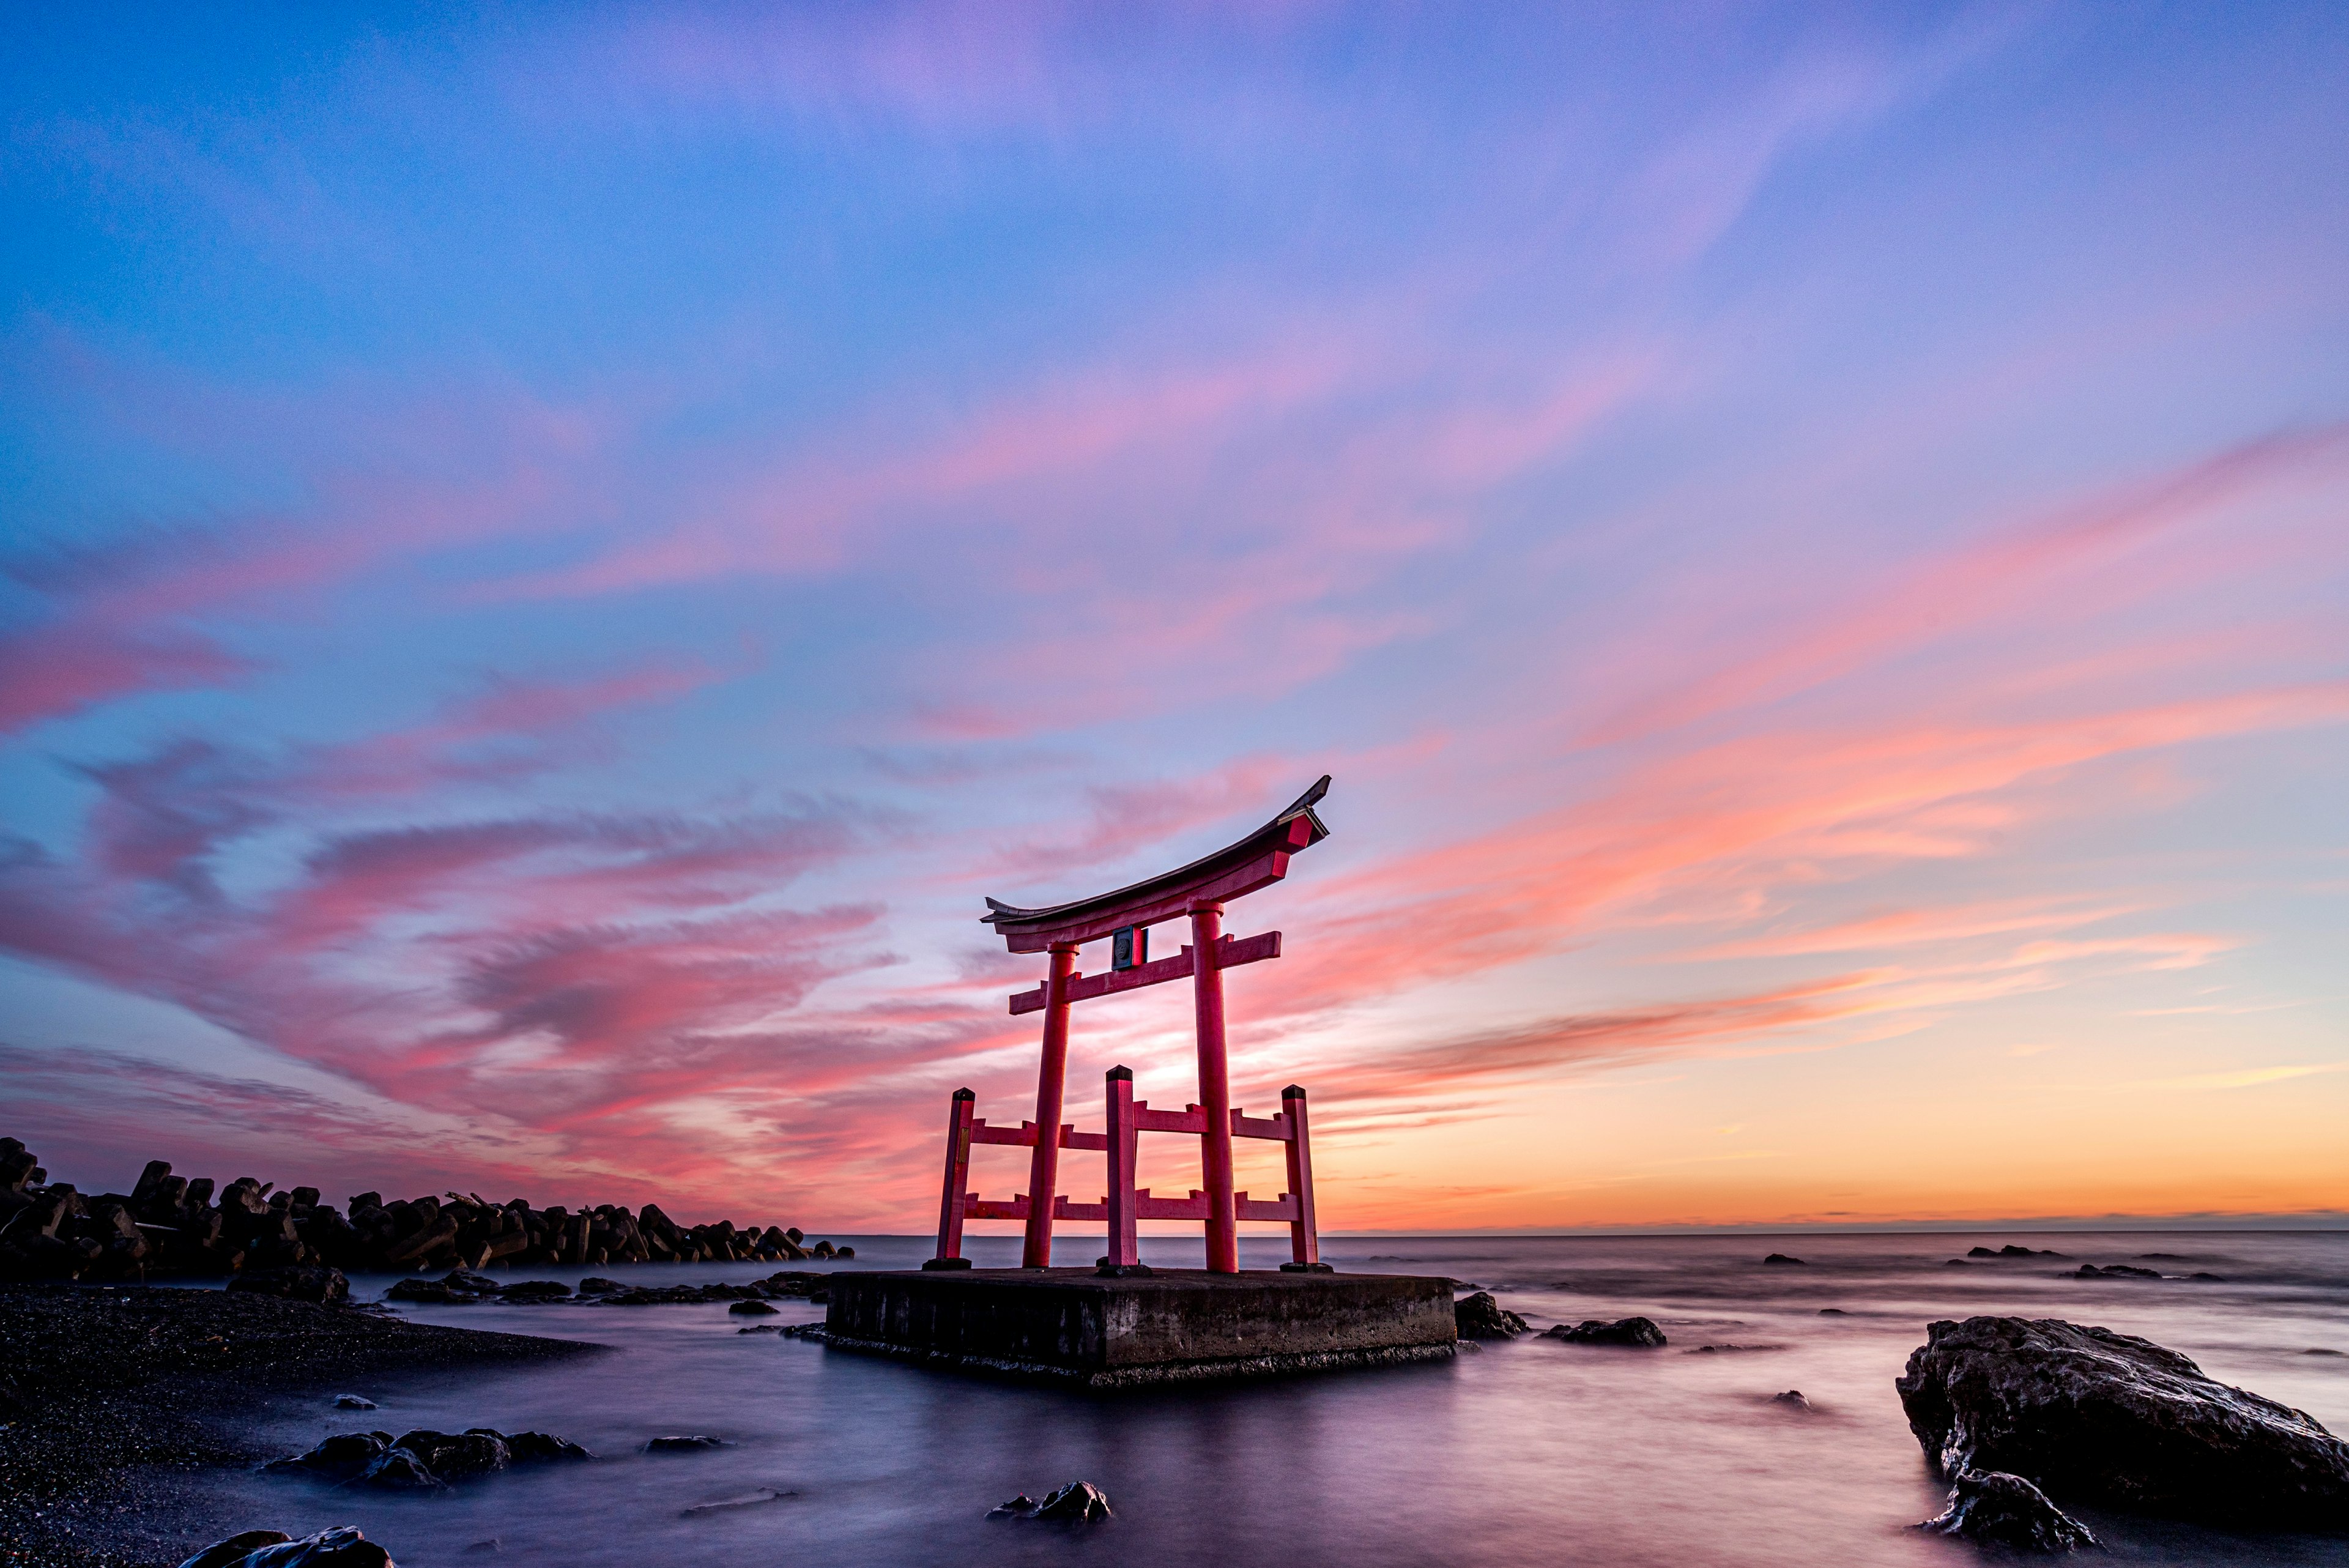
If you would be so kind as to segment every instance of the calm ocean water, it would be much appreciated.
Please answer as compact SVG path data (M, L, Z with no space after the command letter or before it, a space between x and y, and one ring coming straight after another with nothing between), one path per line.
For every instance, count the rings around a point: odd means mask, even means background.
M1464 1353L1450 1364L1220 1387L1089 1395L989 1384L738 1330L724 1306L412 1308L416 1319L598 1341L615 1354L554 1368L357 1386L381 1412L290 1411L269 1428L288 1453L355 1427L540 1428L585 1443L601 1462L499 1475L434 1497L382 1496L257 1475L241 1479L240 1517L298 1532L356 1521L409 1568L444 1564L1071 1563L1268 1564L1961 1565L1982 1560L1971 1549L1904 1529L1940 1506L1891 1385L1929 1320L1986 1312L2059 1316L2140 1334L2194 1356L2209 1374L2295 1406L2349 1434L2349 1234L2209 1232L1340 1240L1328 1254L1344 1271L1440 1273L1487 1286L1537 1325L1642 1312L1665 1325L1671 1347L1643 1355L1527 1339ZM2122 1562L2349 1564L2349 1541L2234 1536L2080 1511ZM984 1520L991 1504L1078 1478L1104 1488L1117 1517L1084 1532ZM1946 1267L1971 1246L2017 1241L2090 1262L2220 1274L2215 1282L2065 1280L2054 1259ZM856 1238L859 1267L911 1266L930 1250L922 1239ZM762 1277L770 1265L629 1270L652 1282ZM645 1439L664 1433L713 1433L729 1446L701 1454L644 1455ZM1143 1242L1147 1261L1197 1267L1196 1242ZM1016 1262L1016 1239L980 1239L972 1250L981 1265ZM1809 1413L1771 1402L1790 1387L1806 1393ZM1774 1249L1807 1260L1802 1268L1761 1265ZM775 1501L699 1509L771 1491ZM781 1323L821 1316L787 1303ZM1278 1261L1268 1242L1247 1266Z

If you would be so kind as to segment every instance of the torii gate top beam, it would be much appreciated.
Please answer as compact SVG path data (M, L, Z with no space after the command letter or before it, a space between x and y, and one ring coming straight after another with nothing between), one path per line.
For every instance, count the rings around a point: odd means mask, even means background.
M1019 909L988 898L990 913L980 918L1004 937L1010 953L1037 952L1104 938L1122 927L1146 926L1183 917L1199 903L1218 903L1253 892L1284 877L1290 856L1324 839L1329 831L1312 810L1330 787L1330 776L1325 775L1269 823L1235 843L1187 865L1115 891L1046 909Z

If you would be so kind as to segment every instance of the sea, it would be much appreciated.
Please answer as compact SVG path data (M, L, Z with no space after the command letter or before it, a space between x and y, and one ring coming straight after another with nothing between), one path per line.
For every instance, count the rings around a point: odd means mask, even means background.
M1663 1326L1669 1346L1640 1354L1528 1337L1467 1349L1446 1362L1262 1382L1089 1393L984 1381L740 1328L820 1318L821 1309L786 1302L782 1318L745 1320L720 1304L401 1306L415 1320L595 1342L612 1354L520 1369L354 1381L377 1412L285 1407L265 1418L264 1438L290 1455L332 1432L378 1428L543 1429L586 1445L596 1463L514 1469L429 1495L389 1495L255 1472L233 1478L240 1517L297 1533L355 1522L406 1568L474 1564L1183 1564L1211 1568L1546 1564L1842 1568L1979 1563L1978 1549L1911 1529L1942 1504L1892 1385L1930 1321L1988 1313L2056 1317L2141 1335L2192 1356L2209 1375L2304 1410L2338 1434L2349 1428L2349 1231L1992 1232L1331 1239L1324 1253L1341 1272L1438 1274L1489 1291L1535 1326L1638 1314ZM2349 1564L2349 1540L2220 1532L2080 1508L2112 1561L2147 1564ZM1088 1480L1112 1500L1111 1519L1083 1528L988 1520L994 1504ZM762 1278L773 1264L532 1271L572 1282L591 1271L657 1283ZM915 1266L931 1249L923 1238L855 1237L855 1268ZM1144 1238L1145 1262L1198 1267L1196 1241ZM1016 1263L1017 1238L973 1238L968 1248L980 1267ZM2161 1279L2072 1278L2082 1262L2156 1269ZM711 1435L720 1448L647 1453L649 1438ZM2063 1254L1967 1261L1969 1249L2011 1244ZM1269 1240L1244 1244L1243 1267L1272 1267L1281 1255ZM378 1295L390 1278L358 1278L355 1295ZM1089 1256L1087 1238L1062 1237L1063 1251Z

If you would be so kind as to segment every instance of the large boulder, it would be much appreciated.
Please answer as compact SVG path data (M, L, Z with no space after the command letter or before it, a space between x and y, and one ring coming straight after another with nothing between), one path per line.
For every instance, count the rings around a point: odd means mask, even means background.
M1617 1320L1586 1320L1575 1325L1559 1324L1547 1331L1545 1336L1570 1343L1634 1348L1659 1348L1668 1344L1667 1336L1652 1320L1641 1315Z
M1495 1296L1489 1292L1479 1291L1455 1302L1456 1332L1459 1338L1472 1340L1506 1339L1528 1333L1530 1327L1522 1316L1500 1307Z
M2349 1445L2299 1410L2210 1379L2189 1358L2138 1337L2059 1320L1982 1316L1934 1323L1896 1384L1911 1428L1936 1474L1953 1479L1970 1470L2010 1472L2025 1478L2060 1497L2206 1521L2291 1529L2349 1530Z
M343 1525L302 1539L263 1547L231 1564L229 1568L397 1568L385 1548L367 1541L359 1528Z
M1966 1471L1958 1475L1942 1513L1918 1525L1919 1529L2026 1552L2060 1553L2099 1545L2093 1533L2054 1506L2038 1488L2023 1477L2002 1472Z
M272 1530L257 1530L242 1532L215 1543L182 1562L178 1568L233 1568L260 1548L291 1541L292 1537L282 1532Z

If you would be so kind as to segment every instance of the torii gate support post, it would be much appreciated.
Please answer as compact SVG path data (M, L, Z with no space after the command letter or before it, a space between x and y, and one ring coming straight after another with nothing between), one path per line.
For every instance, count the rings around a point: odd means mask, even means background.
M1105 1077L1107 1163L1108 1262L1113 1267L1133 1267L1139 1264L1136 1190L1138 1137L1131 1069L1121 1065L1111 1068Z
M968 1177L972 1127L975 1117L975 1093L968 1087L958 1089L951 1099L936 1262L958 1263L967 1205Z
M1305 1088L1292 1084L1282 1091L1283 1112L1289 1123L1289 1136L1286 1150L1288 1190L1297 1206L1297 1217L1291 1223L1293 1260L1295 1266L1319 1265L1317 1218L1315 1212Z
M1203 1178L1210 1207L1206 1225L1206 1265L1210 1272L1237 1273L1237 1220L1223 988L1218 955L1223 909L1220 903L1207 902L1192 907L1196 1046L1201 1106L1206 1123L1202 1142Z
M1022 1267L1042 1269L1050 1266L1061 1120L1063 1107L1070 1006L1066 985L1073 971L1077 944L1058 941L1051 945L1036 1112L1037 1137L1033 1149Z

